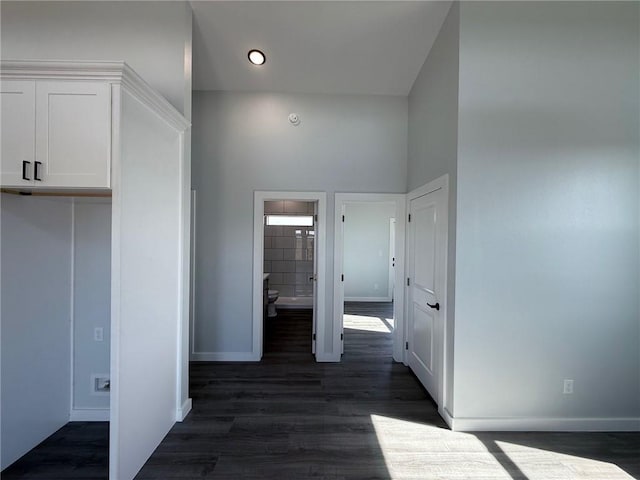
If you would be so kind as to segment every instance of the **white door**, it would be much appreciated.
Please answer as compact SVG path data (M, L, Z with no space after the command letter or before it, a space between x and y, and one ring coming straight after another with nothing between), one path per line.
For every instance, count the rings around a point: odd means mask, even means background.
M0 85L0 130L1 134L0 149L0 182L2 186L9 187L29 186L33 184L33 178L35 155L35 81L13 81L3 80Z
M395 247L395 235L396 219L391 217L390 222L390 227L389 250L389 291L388 295L391 299L391 301L394 301L395 295L395 264L396 260Z
M111 121L110 85L102 82L53 82L38 82L36 89L36 158L38 168L34 170L35 186L42 185L48 187L109 187L110 177ZM148 174L153 177L153 171Z
M444 258L446 246L446 238L443 234L443 189L439 189L412 200L409 207L410 218L408 226L408 273L409 277L408 348L408 362L410 367L436 402L439 398L439 383L442 367L442 353L444 338L443 322L441 316L442 300L441 296L444 289Z
M317 256L318 220L317 222L318 214L318 202L314 202L314 216L313 229L314 233L313 240L313 273L311 278L313 293L313 305L312 338L312 354L316 355L316 341L317 319L317 271L318 273L317 264L318 263Z

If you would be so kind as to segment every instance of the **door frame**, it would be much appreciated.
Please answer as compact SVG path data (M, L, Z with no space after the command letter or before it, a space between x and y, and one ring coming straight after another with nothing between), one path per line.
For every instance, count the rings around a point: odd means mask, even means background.
M445 246L443 254L444 256L442 278L443 285L441 297L441 307L440 314L443 324L442 329L443 335L441 348L440 369L438 373L438 398L434 399L438 406L439 414L451 425L448 419L451 418L448 407L449 400L447 390L450 380L448 376L450 372L446 361L449 351L449 341L448 328L449 330L447 285L448 279L448 245L449 226L448 222L449 216L449 175L445 174L428 183L413 190L406 194L406 212L409 212L411 201L440 189L443 193L443 227L442 231L444 238L443 242ZM405 261L405 270L409 272L409 234L408 215L405 215L405 226L407 234L405 238L405 246L407 254ZM407 313L407 332L408 328L408 314L410 307L409 286L403 281L405 294L404 299L404 308ZM403 350L404 356L404 365L408 364L407 350Z
M333 345L333 351L338 353L336 361L340 361L340 354L342 350L342 342L344 306L344 283L341 277L344 265L344 234L342 216L346 205L352 203L382 203L395 204L396 234L395 238L396 256L395 283L396 287L403 283L405 264L405 233L406 223L397 220L406 217L406 194L349 193L335 193L334 242L334 266ZM395 288L394 305L393 359L398 362L406 362L403 347L406 330L404 316L404 289Z
M389 267L389 274L388 297L392 300L390 301L395 301L395 297L394 293L396 281L395 283L396 260L395 257L396 242L395 238L396 232L397 219L394 217L390 218L389 239L389 246L390 244L388 261Z
M315 357L318 362L328 361L325 346L326 317L325 313L326 295L326 248L327 226L327 192L258 191L254 191L253 285L253 310L252 315L253 323L252 356L255 361L259 361L263 354L263 280L264 258L264 201L289 200L311 202L317 202L318 212L316 239L314 255L317 255L317 276L316 283L317 297L313 307L316 319L316 344Z

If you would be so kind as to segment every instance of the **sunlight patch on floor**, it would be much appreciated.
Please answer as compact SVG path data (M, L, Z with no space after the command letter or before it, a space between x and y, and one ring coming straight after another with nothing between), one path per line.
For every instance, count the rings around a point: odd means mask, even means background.
M631 480L635 479L615 464L590 458L586 458L504 441L494 441L497 448L496 455L504 460L505 468L509 469L509 465L513 465L522 476L531 480L544 478L562 480L585 479L608 479ZM544 466L544 476L540 474L541 466Z
M497 480L564 480L593 479L632 480L634 479L615 464L589 458L583 458L516 443L493 440L491 434L483 433L481 439L472 433L455 432L428 424L372 414L370 418L391 479L427 479L460 479L479 478Z
M344 328L367 331L378 332L391 333L393 328L394 323L394 319L384 319L377 317L345 314L343 318Z

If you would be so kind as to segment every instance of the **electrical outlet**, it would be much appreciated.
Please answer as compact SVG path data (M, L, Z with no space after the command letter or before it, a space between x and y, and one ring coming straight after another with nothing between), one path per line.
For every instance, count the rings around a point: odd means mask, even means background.
M104 339L104 335L103 328L101 327L97 327L95 328L94 329L94 341L98 342L102 342Z
M109 395L110 391L110 378L108 374L91 374L91 393L94 395Z
M563 394L573 394L574 388L574 383L573 379L564 379L563 390Z

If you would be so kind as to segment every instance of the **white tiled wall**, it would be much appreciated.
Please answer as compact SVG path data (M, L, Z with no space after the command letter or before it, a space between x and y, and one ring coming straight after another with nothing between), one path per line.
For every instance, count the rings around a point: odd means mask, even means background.
M264 250L264 272L271 274L269 280L269 288L278 290L281 297L299 297L312 296L313 283L309 278L313 273L314 235L309 233L314 231L312 227L265 226ZM309 202L282 200L283 201L265 201L265 214L310 215L314 214L314 204Z

